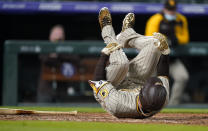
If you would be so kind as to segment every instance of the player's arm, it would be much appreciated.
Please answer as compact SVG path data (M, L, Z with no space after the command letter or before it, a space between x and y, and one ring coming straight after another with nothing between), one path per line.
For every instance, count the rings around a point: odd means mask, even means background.
M163 76L168 78L169 76L169 55L161 55L160 59L157 66L157 76Z
M150 17L148 21L147 22L145 30L145 35L148 36L153 36L151 35L155 32L159 32L159 28L161 20L163 19L162 15L158 13L159 14L156 14Z
M169 91L169 59L169 55L161 55L160 59L157 66L157 74L158 78L162 80L163 84L164 87L165 85L165 88L168 88L167 90Z
M162 83L165 88L167 93L166 98L166 100L164 106L168 104L169 98L169 77L168 79L169 75L169 55L161 55L160 59L157 66L157 74L158 78L162 81Z
M182 15L178 14L179 16L179 18L182 22L182 26L180 26L176 27L175 31L176 29L176 36L178 40L178 43L182 45L187 44L189 41L189 36L188 23L186 17Z
M101 54L101 55L96 66L94 73L93 80L96 81L103 80L107 80L106 77L106 72L105 68L107 63L109 59L109 56L102 53Z

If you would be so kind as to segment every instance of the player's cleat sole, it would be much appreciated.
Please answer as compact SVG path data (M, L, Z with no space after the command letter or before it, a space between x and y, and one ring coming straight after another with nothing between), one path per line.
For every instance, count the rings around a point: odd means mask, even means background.
M160 50L162 54L166 55L170 54L170 49L168 45L167 39L164 35L160 33L154 32L153 35L153 37L159 40L161 42L157 43L153 43L156 45L154 46L157 46L159 50Z
M128 13L125 17L123 21L122 30L123 33L126 29L130 28L134 28L133 27L135 23L135 17L134 13Z
M107 25L112 25L112 20L110 12L107 7L103 7L102 9L101 7L101 11L100 9L98 20L99 18L99 23L102 31L103 27L105 27Z

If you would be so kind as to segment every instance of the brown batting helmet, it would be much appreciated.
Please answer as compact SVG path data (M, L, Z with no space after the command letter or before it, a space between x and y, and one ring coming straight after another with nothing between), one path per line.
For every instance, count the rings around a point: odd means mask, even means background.
M145 84L145 85L141 90L139 97L141 103L141 107L144 114L149 114L146 116L151 116L161 110L166 100L166 97L167 93L165 88L162 83L162 82L159 78L155 77L151 77Z

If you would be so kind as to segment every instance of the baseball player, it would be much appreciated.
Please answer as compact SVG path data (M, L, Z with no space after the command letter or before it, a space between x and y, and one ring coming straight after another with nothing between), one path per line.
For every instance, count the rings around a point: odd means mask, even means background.
M109 9L105 7L100 10L99 17L99 21L102 31L102 36L104 41L107 45L101 52L101 56L97 64L95 71L94 77L94 81L89 80L89 83L93 90L95 98L107 112L119 118L125 117L134 118L146 118L151 116L155 114L161 110L167 103L169 99L169 89L168 72L169 68L168 63L168 55L170 52L168 45L164 36L156 32L153 36L144 36L136 33L132 28L135 20L134 13L129 13L124 19L121 33L116 37L112 25L112 21ZM135 48L140 51L136 57L130 61L128 59L122 48L124 47ZM157 71L157 76L151 77L156 69ZM109 65L106 67L108 61L109 59Z

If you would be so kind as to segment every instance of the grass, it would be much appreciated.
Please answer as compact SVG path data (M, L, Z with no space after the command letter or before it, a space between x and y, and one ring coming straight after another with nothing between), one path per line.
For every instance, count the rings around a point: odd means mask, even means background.
M35 110L50 111L70 111L77 110L79 112L94 112L101 113L105 112L102 108L98 108L82 107L16 107L11 106L7 107L1 107L4 108L9 108L22 109L31 110Z
M51 111L68 111L77 110L79 112L94 112L101 113L105 112L102 108L98 108L82 107L15 107L11 106L9 107L2 107L3 108L13 108L20 109L35 110ZM208 109L189 109L191 108L185 109L178 109L170 108L166 108L162 110L161 113L208 113ZM1 106L0 107L1 109Z
M124 131L128 130L133 131L139 131L137 130L144 131L192 131L207 131L208 127L202 126L195 126L175 125L155 124L127 124L111 123L91 122L68 122L64 121L60 122L50 121L0 121L0 130L3 131L58 131L84 131L110 131Z
M200 114L198 113L207 114L208 113L208 109L189 109L191 108L185 109L176 109L172 108L174 109L170 108L172 109L166 108L164 109L163 109L161 113L189 113Z
M184 125L156 124L137 124L133 123L129 124L121 123L123 124L117 123L112 123L90 122L79 122L59 121L0 121L0 131L58 131L99 131L127 131L125 130L133 131L139 131L137 130L146 131L177 131L208 131L208 126ZM106 112L101 108L94 108L82 107L84 108L76 107L1 107L4 108L14 108L18 109L18 108L22 109L35 110L59 111L69 111L76 110L79 112L96 112L101 113ZM208 113L208 109L174 109L170 108L172 109L166 109L162 110L162 113Z

